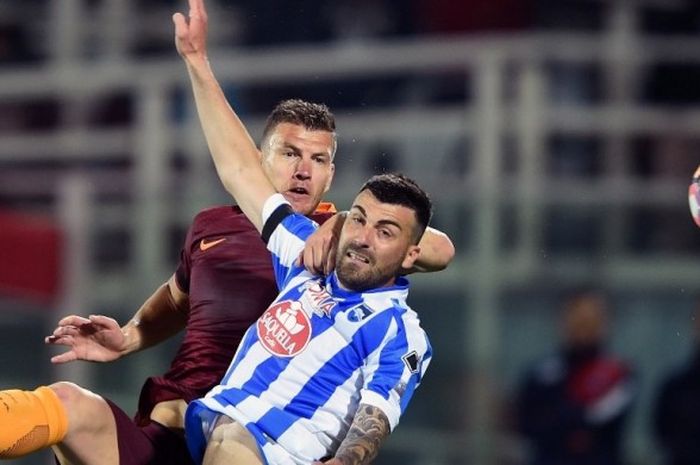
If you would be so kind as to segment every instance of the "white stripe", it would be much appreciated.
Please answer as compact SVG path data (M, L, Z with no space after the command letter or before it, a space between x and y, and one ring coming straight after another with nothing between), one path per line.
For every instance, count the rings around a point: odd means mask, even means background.
M274 231L269 239L267 247L275 256L281 265L288 268L292 266L305 245L305 241L294 234L285 228L284 224L280 224Z
M290 205L283 195L279 193L275 193L268 198L263 205L262 212L262 224L264 225L275 210L281 205L286 204Z
M392 318L391 322L386 332L382 341L373 352L366 357L365 371L371 372L371 375L364 380L365 386L371 383L375 374L378 369L381 352L385 347L388 341L395 337L397 332L398 326L394 318Z
M289 300L293 298L288 294L296 288L301 286L309 280L309 279L314 277L312 274L306 271L304 271L289 280L284 288L280 292L274 302L285 300ZM307 311L307 316L309 316L313 313ZM294 300L299 300L300 296L295 297Z
M337 329L330 328L312 339L306 349L300 354L293 358L284 371L284 376L280 376L270 384L268 389L261 394L261 398L275 405L285 405L298 394L307 382L312 379L318 370L339 351L347 346L347 341L338 335Z
M376 311L383 310L388 308L392 308L396 305L391 299L396 299L399 303L404 304L408 293L407 289L394 289L389 291L366 293L362 294L362 299L367 306Z
M389 421L391 432L395 428L399 421L400 409L395 403L385 399L377 393L367 390L363 390L361 403L373 406L379 408L387 417Z
M313 432L306 429L306 426L297 421L279 437L277 441L289 454L303 463L307 463L324 457L327 453L326 447L320 443L317 437Z
M587 416L590 421L594 423L604 423L622 412L632 399L632 390L628 383L624 383L616 386L595 403L592 407L588 409Z
M307 425L307 429L317 429L317 438L330 453L334 453L349 429L359 403L359 393L362 383L360 371L356 371L352 376L336 389L325 405L320 407L310 419L301 419L300 423ZM337 412L329 409L328 406L335 408L338 406L344 406L346 414L341 417L337 416Z
M261 343L257 341L249 348L248 352L242 360L244 359L245 363L239 362L232 372L225 387L240 387L245 383L251 379L259 365L271 357L270 353L262 347Z

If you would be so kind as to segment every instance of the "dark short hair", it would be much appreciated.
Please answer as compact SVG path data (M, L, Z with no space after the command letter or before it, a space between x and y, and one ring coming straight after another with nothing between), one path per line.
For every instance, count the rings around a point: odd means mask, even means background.
M404 175L397 173L388 173L372 176L362 187L359 192L367 190L378 200L383 203L405 206L415 212L417 226L415 232L416 243L419 241L430 221L432 214L432 203L427 193L412 179Z
M277 125L284 123L290 123L296 125L302 126L308 130L314 130L327 131L333 133L335 142L335 117L326 105L317 103L310 102L299 99L289 99L280 102L272 111L268 117L266 123L262 136L262 142L266 141Z

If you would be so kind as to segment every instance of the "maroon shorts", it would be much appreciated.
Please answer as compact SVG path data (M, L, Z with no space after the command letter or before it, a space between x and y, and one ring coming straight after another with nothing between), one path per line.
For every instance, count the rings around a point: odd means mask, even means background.
M130 417L111 401L105 399L109 405L115 418L118 440L118 447L120 459L120 465L190 465L194 464L189 454L184 437L157 422L151 422L145 426L137 426Z

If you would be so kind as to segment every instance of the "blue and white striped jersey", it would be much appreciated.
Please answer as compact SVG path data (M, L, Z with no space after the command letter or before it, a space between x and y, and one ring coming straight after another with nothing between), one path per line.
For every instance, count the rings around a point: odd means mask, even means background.
M280 294L263 315L248 330L222 381L203 398L191 403L186 414L186 430L188 445L196 461L201 463L212 421L219 414L227 415L250 430L269 465L306 464L334 454L349 428L358 405L363 403L379 407L388 418L393 430L431 361L432 351L427 336L420 326L417 314L407 306L408 280L401 278L392 286L359 293L341 289L335 273L327 278L317 277L294 265L307 237L316 229L316 225L306 217L294 213L279 193L269 199L264 210L265 228L262 235L271 230L267 248L271 251Z

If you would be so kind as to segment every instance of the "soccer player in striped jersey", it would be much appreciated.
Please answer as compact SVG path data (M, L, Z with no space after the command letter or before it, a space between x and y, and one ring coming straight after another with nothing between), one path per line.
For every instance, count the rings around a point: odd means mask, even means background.
M377 454L381 443L397 423L424 374L432 355L428 338L421 328L417 314L406 305L408 282L401 275L403 270L412 268L420 252L419 242L432 214L429 197L411 180L399 175L382 175L371 178L361 189L341 226L335 271L327 277L313 275L294 263L306 240L315 230L314 222L294 213L287 201L277 193L260 168L256 151L238 143L246 128L221 98L221 88L212 89L213 76L207 63L200 62L195 50L178 47L187 66L206 138L221 181L263 237L272 253L276 278L281 290L276 300L248 330L222 382L204 398L190 403L186 415L186 438L195 461L208 465L240 463L278 465L309 464L320 459L331 465L368 464ZM190 24L181 14L174 17L178 39L184 38L200 12L190 10Z
M295 213L281 195L258 184L263 180L248 168L231 168L225 181L235 195L248 199L242 208L259 229L271 252L280 294L263 315L248 330L222 382L205 397L190 404L186 416L186 437L195 461L209 465L232 463L283 465L308 464L315 460L328 459L328 463L365 464L375 457L383 438L395 427L426 370L433 353L416 313L407 306L408 282L399 273L411 268L419 253L418 241L427 225L432 207L426 194L411 180L399 175L377 175L364 184L347 215L340 234L335 272L326 278L312 274L294 263L315 225L311 220ZM259 193L267 197L262 203L255 196Z

